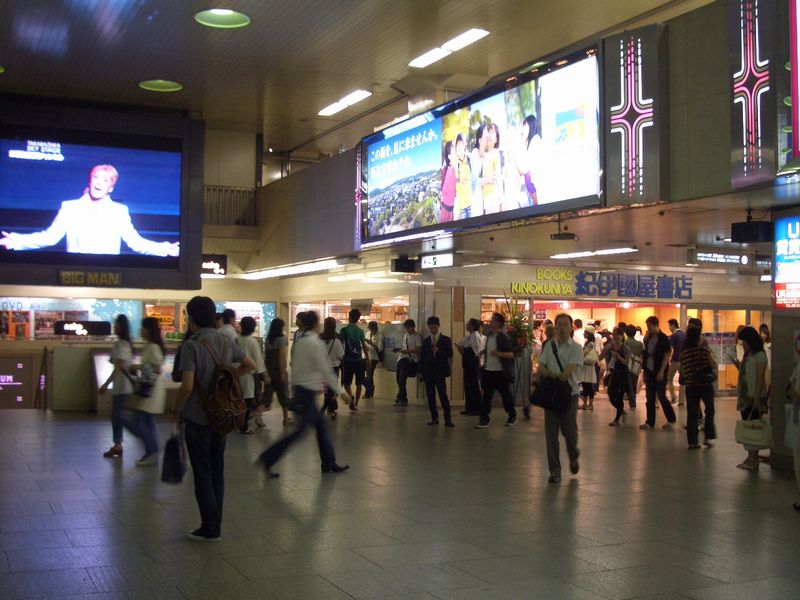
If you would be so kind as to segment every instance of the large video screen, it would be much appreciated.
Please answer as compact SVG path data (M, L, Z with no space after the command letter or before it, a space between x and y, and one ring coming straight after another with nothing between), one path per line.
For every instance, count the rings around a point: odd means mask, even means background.
M568 201L581 200L583 205L598 203L600 194L599 87L598 60L591 50L516 86L491 93L464 98L388 128L361 141L365 158L362 179L362 239L373 239L425 228L438 229L457 222L459 226L495 222L562 209Z
M182 157L180 140L130 136L107 136L88 138L85 133L1 130L0 135L0 261L18 263L177 268L180 251L180 229Z

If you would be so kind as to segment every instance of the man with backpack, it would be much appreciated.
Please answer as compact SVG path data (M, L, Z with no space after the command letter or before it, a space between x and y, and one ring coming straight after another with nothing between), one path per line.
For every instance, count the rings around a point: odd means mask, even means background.
M358 325L362 312L354 308L349 311L349 323L340 332L340 339L345 351L342 370L342 384L347 394L351 399L349 408L352 412L356 412L360 400L362 388L365 384L365 357L369 355L364 332ZM355 378L356 392L353 396L351 386L354 377Z
M186 444L194 476L195 495L201 518L201 526L187 534L193 541L220 542L224 491L224 457L226 434L244 418L245 409L238 378L256 368L254 362L234 343L214 329L215 305L210 297L196 296L189 301L186 308L191 338L183 344L180 363L181 383L176 400L176 411L184 428ZM234 363L240 363L236 369L230 367Z

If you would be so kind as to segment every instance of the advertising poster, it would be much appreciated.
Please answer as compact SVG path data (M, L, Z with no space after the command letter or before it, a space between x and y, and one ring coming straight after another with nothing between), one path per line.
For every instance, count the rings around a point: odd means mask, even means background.
M599 85L597 59L592 56L462 107L456 105L420 115L365 139L366 169L364 239L429 227L485 218L502 215L524 215L535 207L578 198L600 196L599 111Z
M776 219L775 224L775 256L774 265L775 271L773 281L774 301L776 309L800 309L800 216Z

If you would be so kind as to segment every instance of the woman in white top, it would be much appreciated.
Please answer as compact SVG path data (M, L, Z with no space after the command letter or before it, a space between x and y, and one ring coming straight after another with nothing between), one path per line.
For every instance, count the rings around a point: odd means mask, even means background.
M367 345L368 351L367 374L365 390L365 399L373 398L375 393L374 374L377 367L378 363L382 361L384 350L384 336L379 331L379 327L377 321L370 321L368 325L369 334L365 341Z
M243 394L243 398L247 406L245 421L239 433L250 434L254 433L253 427L260 418L264 408L263 403L256 403L256 399L260 400L263 396L263 384L269 380L259 343L253 336L257 324L253 317L245 316L240 320L240 334L236 340L237 345L241 348L245 355L250 357L256 365L256 369L240 377L240 382Z
M316 312L305 312L302 319L303 330L292 348L292 377L295 410L300 418L299 426L292 432L265 450L259 457L258 461L269 478L278 477L271 469L293 443L304 433L307 427L313 426L316 430L321 463L322 473L339 473L348 469L349 465L341 466L337 464L333 445L329 435L327 423L316 404L315 399L325 385L341 396L343 400L349 404L352 400L344 391L330 366L324 343L319 338L319 318Z
M595 337L593 332L584 331L583 335L584 339L583 348L583 364L578 370L578 378L581 384L581 405L578 407L583 410L593 410L593 404L595 393L595 385L597 382L597 376L595 366L599 357L599 353L595 348Z
M481 398L480 377L481 357L485 348L485 337L480 333L481 325L479 319L473 318L466 323L467 335L455 346L462 358L463 381L465 400L465 409L460 414L475 416L481 415Z
M763 340L755 328L747 326L740 331L737 337L742 343L744 350L744 356L739 368L739 374L737 388L737 408L740 412L743 420L758 420L768 411L768 380L769 374ZM747 459L736 467L757 472L759 465L758 448L744 446L748 453Z
M325 345L327 359L329 364L338 379L343 358L345 353L343 345L336 332L336 320L332 317L327 317L324 322L323 333L319 336ZM336 392L327 386L324 395L323 410L326 411L332 420L336 419L336 411L338 408L338 403L336 399Z
M143 381L151 385L147 396L134 394L131 413L124 416L124 426L144 443L145 452L141 459L136 462L137 466L145 466L157 464L158 448L156 425L154 414L164 414L166 393L163 380L161 376L164 359L164 346L160 326L156 318L148 317L142 320L141 337L146 343L142 353L140 365L131 366L130 371L139 374L139 391L141 391Z
M110 361L114 366L112 373L99 389L99 394L104 394L112 386L112 411L111 416L113 440L113 445L103 456L109 458L122 456L123 429L124 425L124 410L129 397L133 392L133 386L129 370L132 363L133 351L130 336L130 325L127 316L121 314L116 317L114 324L114 333L117 337L117 341L112 349Z

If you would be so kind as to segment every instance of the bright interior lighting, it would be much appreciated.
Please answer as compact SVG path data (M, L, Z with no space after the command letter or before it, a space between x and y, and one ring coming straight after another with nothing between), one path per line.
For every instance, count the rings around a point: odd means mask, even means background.
M357 90L352 92L341 99L340 102L348 106L354 104L363 100L372 95L372 92L365 90Z
M560 260L567 259L582 258L594 256L599 256L620 254L638 252L638 248L632 248L629 247L625 248L619 248L603 249L595 251L586 251L558 254L550 256L551 259L556 259Z
M768 282L772 281L772 275L768 274L765 274L760 276L760 281L763 282Z
M330 105L329 105L318 112L318 116L330 116L339 112L348 106L340 102L336 102Z
M290 265L250 272L243 275L243 279L256 280L309 273L327 270L341 265L334 259L326 259L313 262L294 265Z
M233 14L234 11L230 9L210 9L209 13L210 12L215 15L222 16L227 16Z
M243 13L231 9L215 8L198 12L193 16L196 22L207 27L222 29L234 29L248 26L251 22L250 17Z
M408 65L409 66L415 68L424 68L450 55L452 51L437 47L412 60Z
M455 52L489 35L489 32L483 29L477 28L473 28L459 35L442 45L442 49L447 50L451 52Z
M224 279L226 275L208 273L205 273L201 274L201 279Z

